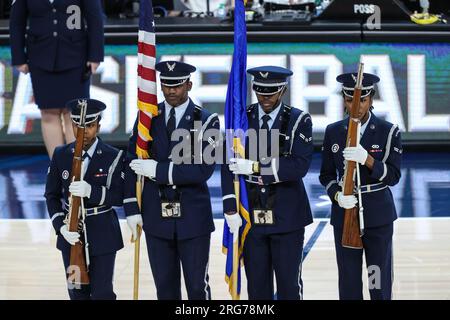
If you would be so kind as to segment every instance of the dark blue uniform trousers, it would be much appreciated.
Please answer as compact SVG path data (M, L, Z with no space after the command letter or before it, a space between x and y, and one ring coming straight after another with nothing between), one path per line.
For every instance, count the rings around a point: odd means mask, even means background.
M116 295L113 290L113 277L116 253L105 255L90 257L89 275L90 285L82 285L80 289L68 289L69 296L71 300L116 300ZM70 252L62 254L65 268L66 271L70 262Z
M181 300L181 262L189 301L190 300L211 300L211 294L208 271L210 243L210 234L186 240L170 239L165 239L148 235L146 237L149 259L157 292L157 298L160 300Z
M392 265L392 247L393 223L378 227L365 229L365 233L362 238L364 250L345 248L341 246L342 232L342 228L334 228L335 245L339 276L339 296L341 300L363 300L362 266L363 262L362 256L364 251L368 270L369 282L369 292L372 300L390 300L392 295L393 266Z
M304 228L293 232L280 234L264 234L250 231L245 241L244 250L244 262L247 280L248 296L250 300L273 300L274 296L273 274L275 273L277 289L277 300L297 300L302 299L303 291L303 283L301 277L301 269L304 234Z

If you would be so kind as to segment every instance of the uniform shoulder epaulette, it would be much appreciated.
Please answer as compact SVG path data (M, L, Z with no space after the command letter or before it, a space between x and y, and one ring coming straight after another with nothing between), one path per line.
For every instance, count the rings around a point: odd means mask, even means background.
M160 102L157 106L158 110L158 115L156 116L161 115L162 111L163 113L163 108L165 107L164 102Z
M194 112L193 110L194 116L194 121L201 121L202 119L202 114L203 108L201 106L195 105L194 106Z
M283 104L281 112L282 117L289 121L290 118L292 114L293 107L286 104Z
M258 104L254 103L256 104L252 104L247 107L247 113L250 113L254 111L254 110Z
M310 113L305 111L301 111L304 113L303 118L303 122L305 122L309 119L312 123L312 119Z

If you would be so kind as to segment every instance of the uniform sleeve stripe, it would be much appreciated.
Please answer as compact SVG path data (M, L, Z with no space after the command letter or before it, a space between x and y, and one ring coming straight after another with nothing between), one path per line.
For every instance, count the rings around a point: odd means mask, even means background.
M327 192L328 191L330 187L334 184L337 184L337 181L335 180L330 181L327 185L326 188Z
M218 117L218 114L216 113L210 115L202 126L201 130L199 134L198 139L199 142L202 141L203 137L203 134L210 122L216 117Z
M385 163L383 163L383 174L379 180L381 181L386 177L387 173L387 167Z
M99 206L103 205L105 200L106 194L106 187L104 186L102 186L102 194L101 199L99 203Z
M121 149L113 162L110 167L108 171L107 184L107 188L109 189L113 175L118 163L121 158L123 152Z
M170 162L169 164L168 173L168 177L169 185L173 185L173 166L174 166L173 162Z
M123 202L124 204L133 202L137 202L137 198L127 198L123 200Z
M236 195L234 194L228 194L230 195L223 196L222 200L224 201L230 199L236 199Z
M391 145L392 139L393 134L396 128L398 128L398 126L397 125L393 125L391 128L389 133L388 136L386 147L386 152L383 158L382 162L385 163L390 154Z
M387 167L385 163L387 160L390 154L392 139L393 134L398 127L397 125L393 125L390 130L388 136L386 147L386 151L384 156L382 160L383 166L383 174L379 180L381 181L386 177L387 173Z
M276 182L280 182L279 179L277 169L277 165L276 160L278 159L274 158L273 157L271 165L273 174Z
M55 213L51 218L52 223L56 218L61 216L65 216L66 215L62 212L57 212L59 213Z
M292 131L291 136L290 152L291 154L292 150L295 136L295 133L300 123L303 118L307 113L306 112L302 112L295 123Z

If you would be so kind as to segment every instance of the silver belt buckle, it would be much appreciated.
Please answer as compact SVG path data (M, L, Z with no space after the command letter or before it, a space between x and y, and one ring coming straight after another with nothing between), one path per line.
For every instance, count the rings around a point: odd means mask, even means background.
M180 202L162 202L161 205L161 212L162 218L180 218L181 216L181 206Z
M268 209L254 209L253 212L253 216L254 224L257 225L273 225L274 223L274 218L273 211Z

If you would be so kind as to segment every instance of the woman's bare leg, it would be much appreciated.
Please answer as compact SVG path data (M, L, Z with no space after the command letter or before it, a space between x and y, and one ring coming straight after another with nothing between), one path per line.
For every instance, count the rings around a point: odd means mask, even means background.
M62 123L61 118L61 109L41 109L41 126L43 139L48 153L49 157L52 158L54 150L57 146L64 144L64 139Z
M63 127L65 138L67 144L71 143L75 141L75 138L72 126L72 120L70 116L70 112L68 109L64 109L62 110L63 114Z

